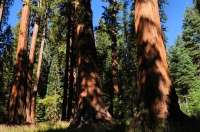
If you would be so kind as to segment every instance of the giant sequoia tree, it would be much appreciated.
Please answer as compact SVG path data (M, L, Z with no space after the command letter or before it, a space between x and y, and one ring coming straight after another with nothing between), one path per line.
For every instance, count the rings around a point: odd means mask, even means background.
M144 107L149 111L149 115L154 118L164 119L179 117L181 112L179 107L178 100L177 96L173 87L171 78L170 77L169 70L167 62L166 53L162 38L162 33L161 29L160 18L158 10L158 5L157 0L135 0L135 28L137 37L136 37L138 61L138 92L137 96L139 105L144 104ZM138 117L140 114L142 109L140 108L138 112Z
M102 120L113 121L112 117L107 110L104 103L102 96L102 88L100 79L97 66L97 55L95 45L93 30L91 5L90 0L76 0L76 36L78 48L78 67L80 86L80 92L78 102L78 117L79 119L82 115L86 121L95 120Z
M17 51L16 53L15 72L14 80L11 93L9 108L9 123L14 124L21 124L25 122L25 111L26 105L25 101L26 95L25 93L26 89L26 77L27 79L26 71L27 51L28 36L30 17L30 8L28 5L30 2L30 0L25 0L23 4L21 17L20 28L18 39Z

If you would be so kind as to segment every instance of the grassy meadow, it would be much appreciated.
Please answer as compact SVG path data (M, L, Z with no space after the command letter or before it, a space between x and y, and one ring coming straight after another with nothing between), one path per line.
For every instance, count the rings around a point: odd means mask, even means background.
M39 123L34 126L35 125L25 125L17 126L19 125L13 126L8 126L4 124L1 124L0 127L0 132L52 132L50 131L55 132L66 132L66 130L68 127L70 123L71 122L59 122L53 125L47 122L43 122L45 123Z

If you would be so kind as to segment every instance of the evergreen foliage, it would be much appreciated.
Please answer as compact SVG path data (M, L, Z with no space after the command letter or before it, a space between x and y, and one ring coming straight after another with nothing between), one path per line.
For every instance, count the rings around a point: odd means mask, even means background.
M13 77L12 79L13 74L14 62L15 55L12 53L15 53L15 46L13 43L13 36L10 25L8 26L6 30L4 32L5 37L3 43L4 44L5 44L0 50L1 51L0 58L0 89L1 87L0 94L0 116L0 122L7 120L8 114L7 115L9 99L10 95L10 89L12 85Z
M62 74L63 74L63 70L59 67L61 62L60 62L58 54L56 55L54 55L51 65L50 70L50 72L48 76L48 82L46 95L44 99L38 101L38 103L43 105L45 108L45 119L48 121L52 121L50 122L54 123L60 119L61 113L62 99L62 95L63 89L62 91L63 82L61 82Z
M193 7L187 6L184 14L183 23L183 27L182 25L183 30L182 34L182 38L185 43L185 48L189 51L189 55L191 58L193 62L197 67L198 73L200 72L200 48L199 50L200 42L200 24L200 17L195 8Z
M4 2L4 6L3 13L2 22L0 24L0 33L2 33L7 27L8 26L10 25L8 23L10 12L9 10L12 5L13 5L14 1L15 0L5 0Z
M103 7L104 11L101 18L99 20L99 25L95 29L95 44L97 52L97 63L103 90L103 98L108 111L113 104L113 116L122 127L128 131L142 130L147 131L153 131L154 128L151 125L151 120L149 123L144 117L144 122L139 122L139 128L137 128L136 120L137 88L138 78L137 49L135 39L137 36L135 35L134 18L134 0L118 0L114 4L112 0L101 0L104 2L108 2L108 7ZM30 29L29 41L31 39L36 12L39 12L41 18L39 32L37 42L39 44L41 40L43 26L47 24L47 27L45 39L45 48L43 54L43 58L40 78L39 83L36 107L36 118L37 122L42 122L46 121L51 123L51 125L60 120L62 107L64 82L64 74L66 62L66 43L68 32L68 20L67 16L69 7L67 6L68 2L75 3L75 0L43 0L42 4L43 8L36 7L38 1L34 0L29 5L31 8L31 17L29 31ZM188 115L196 118L200 118L200 80L199 76L200 70L200 54L199 50L200 42L200 16L198 11L197 13L198 3L193 7L187 6L184 14L183 25L183 31L182 36L178 36L174 44L168 50L168 63L173 84L179 97L179 104L182 111ZM18 40L19 28L19 23L13 28L7 23L9 14L9 7L13 4L13 0L7 0L5 5L4 16L1 26L0 43L0 123L5 123L8 116L8 105L10 93L10 89L12 85L13 78L13 74L16 46ZM112 79L112 42L113 28L115 27L117 43L118 78ZM168 0L158 0L160 19L162 25L163 39L166 43L168 38L164 35L168 28L164 24L167 20L167 15L164 10L165 5L169 5ZM78 84L73 84L74 88L73 101L72 109L73 113L72 118L76 117L78 93L82 91L75 87L80 85ZM119 94L111 98L111 93L114 81L118 81L119 90ZM38 45L36 49L36 56L33 73L33 82L34 82L37 66L40 45ZM116 23L113 23L112 17L113 13L113 5L115 5ZM154 129L159 131L167 126L165 126L161 123ZM47 13L47 20L43 19L46 11ZM110 129L112 128L102 123L102 127L107 127ZM21 12L19 12L17 17L21 18ZM82 41L86 42L88 38L85 37ZM76 58L74 56L74 61L77 65ZM95 130L100 126L94 126ZM88 47L84 45L81 49ZM82 19L82 16L76 20ZM75 81L78 82L78 76ZM79 52L75 49L76 54ZM78 9L82 12L82 8ZM69 96L67 92L67 99ZM197 2L199 0L193 0ZM165 129L169 130L170 128Z
M166 35L165 36L165 32L167 32L167 27L163 24L165 24L168 18L167 19L167 14L166 14L164 9L166 5L170 5L169 4L168 0L158 0L159 12L160 17L161 25L163 36L163 40L166 45L168 39Z
M190 112L191 108L189 108L190 103L191 103L188 96L190 92L191 91L196 90L199 86L200 88L199 82L200 84L199 77L195 74L197 74L197 70L196 65L193 64L188 51L184 46L184 42L182 41L181 36L178 36L175 43L175 46L171 46L168 51L169 66L172 79L173 79L174 85L175 88L179 97L179 104L183 112L184 112L191 115L192 113Z

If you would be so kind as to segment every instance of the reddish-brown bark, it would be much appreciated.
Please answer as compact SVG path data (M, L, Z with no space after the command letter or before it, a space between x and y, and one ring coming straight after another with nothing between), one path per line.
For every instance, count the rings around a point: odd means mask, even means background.
M25 121L25 116L26 100L25 102L26 96L26 92L25 94L26 88L26 84L27 76L26 71L27 51L28 36L30 17L30 8L27 4L31 1L29 0L25 0L23 5L21 18L19 35L18 38L18 42L16 55L15 70L14 82L12 87L10 100L9 109L9 123L14 124L23 124Z
M167 62L166 53L164 45L162 38L162 34L160 22L160 17L158 11L158 5L157 0L136 0L135 5L135 28L137 37L136 38L137 45L138 63L138 96L139 104L144 103L144 107L148 109L150 114L154 117L163 119L167 119L174 116L179 116L181 112L179 107L178 100L177 96L173 87L171 79ZM141 108L139 114L141 112Z
M32 99L31 95L32 81L32 79L33 69L35 57L35 52L37 39L39 28L39 13L37 13L36 16L36 20L34 24L34 29L31 42L29 57L27 71L27 83L26 100L26 122L33 123L35 123L34 120L35 122L34 118L36 117L31 117L31 112L33 112L35 111L31 111L31 107L35 107L34 106L32 106L36 104L31 104L31 97ZM39 5L41 5L41 1L39 0L38 1L38 7L42 7Z
M86 121L104 120L111 121L112 123L113 119L111 115L110 115L105 106L102 96L102 88L100 79L97 66L96 63L96 55L97 57L94 38L92 20L92 14L90 0L76 0L76 36L78 47L78 69L79 75L80 87L79 91L80 91L78 102L78 117L76 118L80 118L82 115Z
M37 65L38 67L37 68L36 77L33 90L33 94L31 100L31 118L33 123L35 123L35 116L36 104L36 100L38 88L38 85L40 77L41 70L42 64L42 60L43 52L45 44L45 38L46 34L47 24L44 24L43 30L42 33L42 37L40 49L39 56L38 65ZM46 16L47 18L46 14L45 15L44 19L46 22ZM47 8L46 11L45 13L46 13L47 13Z

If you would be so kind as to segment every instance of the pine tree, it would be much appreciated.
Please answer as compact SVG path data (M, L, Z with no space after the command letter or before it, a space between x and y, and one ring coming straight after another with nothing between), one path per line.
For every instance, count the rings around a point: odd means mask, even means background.
M9 25L7 28L8 29L5 29L3 33L5 36L5 38L3 40L3 44L6 44L0 50L2 51L0 55L0 88L1 86L0 95L0 122L2 123L6 123L8 120L8 108L10 93L10 88L12 85L12 80L13 72L14 66L13 68L14 62L15 52L16 46L13 42L13 34Z
M128 1L122 1L123 5L122 12L121 21L121 25L119 29L120 34L118 34L118 40L119 46L118 44L119 68L119 82L120 93L119 102L123 102L118 104L122 105L119 107L118 105L119 117L123 117L123 115L128 120L132 118L135 115L136 111L136 98L137 78L137 60L135 34L135 29L133 25L134 25L134 19L133 4L129 5ZM122 108L126 108L127 109L122 109Z
M43 2L44 8L45 6L44 10L48 9L47 14L47 20L41 21L41 25L43 24L45 25L48 20L48 24L46 28L46 34L44 43L45 47L43 55L43 57L41 65L41 69L40 78L38 84L38 96L36 96L40 99L46 99L47 87L50 82L48 80L48 74L51 72L50 65L52 62L54 56L59 52L59 56L61 60L62 58L62 62L58 67L63 73L64 69L64 62L66 51L66 42L67 24L66 26L67 21L65 4L68 3L64 0L59 1L55 0L49 1L48 0L44 0ZM40 112L40 116L36 115L37 117L37 121L44 121L45 119L44 120L45 113L42 112L45 111L45 106L40 101L36 101L36 108L37 112ZM61 74L61 82L63 85L64 79L64 74ZM39 37L41 37L41 34L39 34ZM63 94L62 92L61 95Z
M165 5L168 5L169 4L168 0L158 0L159 13L160 17L161 26L163 34L163 38L164 44L166 44L168 39L166 35L165 36L165 32L167 32L167 27L163 24L165 24L168 18L167 19L167 14L166 14L164 9Z
M185 48L189 51L189 55L192 59L193 65L194 63L197 67L198 73L200 72L200 52L199 48L200 44L200 35L199 37L200 32L200 28L198 28L199 26L200 21L200 17L198 13L196 11L194 7L190 7L188 6L187 5L186 10L184 14L183 23L182 29L183 28L182 34L182 38L185 44Z
M196 67L192 62L191 58L189 56L189 52L185 49L184 44L185 43L181 40L181 36L178 36L175 43L175 46L170 47L169 50L169 66L171 75L173 82L173 84L177 92L177 94L179 97L179 103L181 108L183 112L188 113L189 109L188 103L189 105L189 103L187 94L188 95L190 90L192 91L198 87L198 77L196 76L197 72L197 68Z
M58 54L54 56L51 65L50 72L48 76L48 81L47 92L46 96L42 101L41 99L40 103L42 102L45 107L46 112L45 116L46 120L51 121L51 123L54 123L60 119L61 115L62 95L63 91L61 86L63 85L61 82L61 77L60 73L63 73L59 70L61 70L59 67L60 63L59 56Z

